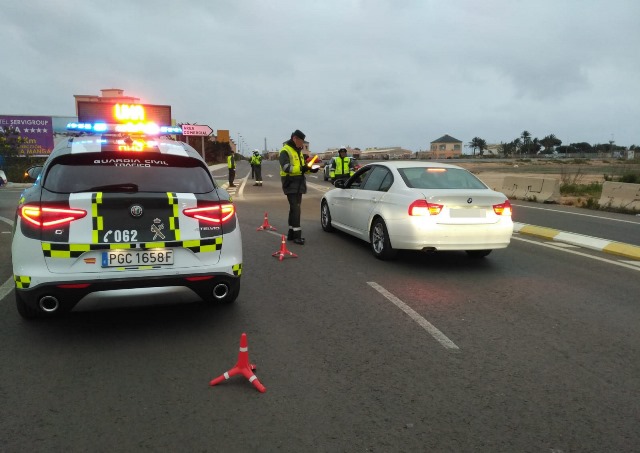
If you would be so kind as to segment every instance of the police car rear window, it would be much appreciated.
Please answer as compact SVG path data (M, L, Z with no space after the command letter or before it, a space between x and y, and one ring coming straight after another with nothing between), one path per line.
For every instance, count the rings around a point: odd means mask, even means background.
M49 191L61 193L94 192L94 191L155 192L204 193L212 192L215 187L209 171L200 161L189 157L163 154L157 152L149 153L130 153L125 156L121 153L102 152L70 155L62 156L50 164L41 184Z

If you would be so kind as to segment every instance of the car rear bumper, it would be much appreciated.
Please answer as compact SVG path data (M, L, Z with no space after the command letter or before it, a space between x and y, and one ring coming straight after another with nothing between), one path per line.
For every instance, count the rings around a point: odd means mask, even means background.
M80 280L51 281L32 287L20 289L16 288L16 297L20 299L31 308L42 312L67 311L71 310L87 295L102 291L110 291L127 289L150 288L181 287L189 288L202 299L206 301L219 299L223 300L231 294L238 294L240 286L240 275L232 275L225 273L211 273L196 274L166 275L153 277L125 278L120 278Z
M417 228L409 222L390 222L386 224L390 234L392 247L396 249L421 250L491 250L505 248L509 245L513 232L513 223L509 221L501 221L497 223L482 225L447 225L431 224L422 228Z

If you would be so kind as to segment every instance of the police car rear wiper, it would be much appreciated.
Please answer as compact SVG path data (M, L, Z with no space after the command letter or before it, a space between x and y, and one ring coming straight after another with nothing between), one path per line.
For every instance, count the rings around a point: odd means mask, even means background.
M90 188L85 191L114 191L127 192L138 192L138 185L130 183L123 183L121 184L116 184L97 186Z

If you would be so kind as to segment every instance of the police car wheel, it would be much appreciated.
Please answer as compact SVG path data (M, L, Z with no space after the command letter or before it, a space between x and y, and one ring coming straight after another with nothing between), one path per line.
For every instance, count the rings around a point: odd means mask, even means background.
M15 294L16 305L18 313L25 319L32 319L41 316L41 314L39 310L33 308L27 304L25 300L21 297L20 293L16 291Z

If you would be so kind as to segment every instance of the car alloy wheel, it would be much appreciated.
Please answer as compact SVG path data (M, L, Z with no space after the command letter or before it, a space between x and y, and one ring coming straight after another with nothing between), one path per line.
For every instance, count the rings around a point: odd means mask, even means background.
M335 231L331 224L331 216L327 201L323 201L321 205L321 225L324 231L329 232Z
M370 242L372 251L375 257L384 260L392 259L396 257L397 251L392 248L389 237L388 231L384 222L381 218L376 218L373 222L370 233Z

